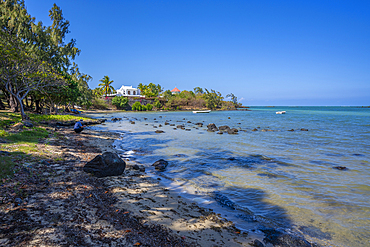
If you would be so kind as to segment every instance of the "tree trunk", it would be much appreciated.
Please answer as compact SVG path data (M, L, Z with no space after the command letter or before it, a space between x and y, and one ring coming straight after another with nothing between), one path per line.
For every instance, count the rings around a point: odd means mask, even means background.
M11 94L9 96L9 103L10 109L12 112L16 112L20 111L18 109L18 103L15 97Z
M42 113L42 108L40 106L40 101L42 100L36 99L35 102L35 111L38 113Z
M27 120L29 119L27 115L25 114L24 107L23 103L21 98L14 96L14 100L15 98L18 103L21 114L22 120Z

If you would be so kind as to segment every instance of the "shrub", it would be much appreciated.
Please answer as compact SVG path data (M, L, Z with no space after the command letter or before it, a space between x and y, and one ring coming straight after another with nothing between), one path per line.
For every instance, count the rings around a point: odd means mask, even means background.
M146 111L147 109L148 108L144 105L142 105L141 111Z
M112 99L112 104L116 106L116 107L121 109L126 107L128 104L128 98L123 96L117 96Z
M132 106L132 110L135 111L141 111L142 110L142 106L140 102L136 101L138 102L135 102Z
M108 104L106 103L104 99L99 98L95 98L92 102L92 107L95 109L105 110L109 108Z
M161 108L161 104L158 99L155 99L154 104L154 108L155 106L158 110L159 109Z
M151 104L147 104L146 107L148 111L151 111L153 109L153 105Z

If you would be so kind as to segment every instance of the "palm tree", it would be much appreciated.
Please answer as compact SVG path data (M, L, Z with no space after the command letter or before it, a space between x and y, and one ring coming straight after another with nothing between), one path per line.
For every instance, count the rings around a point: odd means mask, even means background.
M105 93L106 98L107 96L107 94L110 93L114 93L115 89L110 85L113 83L113 80L109 80L111 79L107 76L104 76L103 79L99 80L99 81L103 82L97 85L100 86L101 86L102 91L106 92Z

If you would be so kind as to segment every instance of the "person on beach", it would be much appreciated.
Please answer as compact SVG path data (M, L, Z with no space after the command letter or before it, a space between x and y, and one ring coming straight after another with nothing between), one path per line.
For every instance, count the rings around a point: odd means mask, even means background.
M75 125L74 126L74 131L77 133L79 133L83 131L83 130L86 126L87 125L82 125L83 119L82 119L78 121L77 121Z

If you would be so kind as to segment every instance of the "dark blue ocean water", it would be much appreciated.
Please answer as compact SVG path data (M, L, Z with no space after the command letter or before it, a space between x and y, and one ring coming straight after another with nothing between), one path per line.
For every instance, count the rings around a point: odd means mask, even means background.
M123 117L123 121L109 122L99 128L122 132L122 138L114 143L122 156L150 166L154 161L162 158L170 162L166 172L159 173L152 172L156 176L161 176L168 186L175 185L184 195L205 206L212 206L216 195L222 195L218 199L218 211L232 220L241 228L248 228L248 223L255 220L268 225L289 229L303 234L308 238L327 246L370 246L370 109L357 107L253 107L248 111L215 111L208 114L195 114L191 112L147 112L141 113L125 112L93 115L97 117ZM211 122L219 126L226 125L239 129L238 135L208 133L205 126ZM175 128L182 123L188 131ZM204 124L201 129L193 124L200 122ZM275 111L286 111L286 114L277 115ZM154 133L159 129L166 132L161 134ZM341 171L334 167L347 167ZM166 121L176 126L165 125ZM233 205L229 207L221 203ZM135 125L128 122L135 121Z

